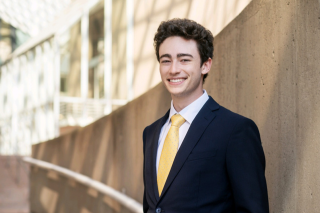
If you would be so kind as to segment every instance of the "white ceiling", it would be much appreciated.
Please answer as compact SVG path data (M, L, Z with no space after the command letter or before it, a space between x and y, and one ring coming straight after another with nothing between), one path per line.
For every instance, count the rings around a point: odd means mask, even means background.
M41 29L45 28L48 24L52 23L58 14L67 7L71 0L0 0L0 17L2 20L19 29L32 37L36 36L39 33Z

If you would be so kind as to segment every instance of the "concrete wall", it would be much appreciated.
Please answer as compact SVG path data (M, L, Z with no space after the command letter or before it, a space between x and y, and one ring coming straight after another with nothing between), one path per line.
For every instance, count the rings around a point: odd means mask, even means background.
M207 82L205 83L209 93L221 104L237 112L253 119L259 127L266 156L267 164L266 174L270 199L271 212L320 212L320 152L320 59L320 21L319 17L320 7L319 1L311 0L288 0L284 1L274 0L255 0L237 18L215 38L215 54L213 66Z
M111 186L120 191L122 191L142 203L143 184L142 183L142 132L145 126L151 123L165 113L170 103L170 96L166 90L162 85L159 85L152 90L109 115L84 128L80 128L71 133L47 142L34 145L32 155L35 158L50 162L83 174ZM31 211L36 213L41 212L78 212L82 213L93 212L129 212L111 199L106 197L94 190L60 176L55 173L36 168L31 168L30 178L31 188L30 200L31 202Z
M223 106L253 119L257 124L260 130L267 163L266 174L269 192L270 212L304 213L320 212L320 150L320 72L320 42L319 2L314 0L253 0L244 11L215 38L215 50L212 69L205 84L207 91ZM33 157L57 164L89 176L124 192L141 202L143 189L142 178L142 132L144 127L163 115L169 107L170 96L160 84L145 94L107 116L90 125L51 141L33 146ZM127 212L124 208L93 190L53 173L41 169L31 168L31 211L39 212Z

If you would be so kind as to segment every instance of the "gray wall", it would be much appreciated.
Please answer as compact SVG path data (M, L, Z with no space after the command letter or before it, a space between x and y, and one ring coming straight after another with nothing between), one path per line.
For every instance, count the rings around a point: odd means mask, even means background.
M320 98L320 12L319 1L313 0L260 0L255 0L235 20L216 37L214 63L210 77L206 83L209 93L221 104L237 112L253 119L259 127L266 156L267 164L266 174L270 199L271 212L320 212Z
M50 141L38 144L33 146L33 157L39 159L53 163L80 173L107 184L120 191L122 191L142 203L143 184L142 181L142 162L143 158L142 149L142 133L145 126L150 124L165 113L170 103L170 96L166 90L162 85L158 85L147 93L115 111L111 114L97 121L90 125ZM36 213L51 212L78 212L82 213L93 212L129 212L111 199L106 197L94 190L51 172L46 171L38 168L31 168L31 192L30 196L31 202L31 210Z
M208 93L220 104L230 109L253 119L257 124L260 130L267 163L266 174L269 192L270 212L297 212L320 212L320 142L320 68L319 54L320 50L320 12L319 2L315 0L253 0L245 10L215 38L215 50L212 69L205 84ZM142 178L142 132L144 127L163 115L169 107L170 96L161 84L150 91L109 115L84 128L79 129L72 133L48 142L33 146L33 157L58 164L108 184L141 202L143 189ZM31 172L31 210L35 212L108 212L127 212L121 206L97 192L51 172L33 168Z

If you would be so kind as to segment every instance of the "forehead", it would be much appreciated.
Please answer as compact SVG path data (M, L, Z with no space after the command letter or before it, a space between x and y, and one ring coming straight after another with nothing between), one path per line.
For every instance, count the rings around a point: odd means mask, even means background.
M200 57L198 52L196 40L190 39L189 40L182 37L176 36L171 36L173 37L169 37L163 41L159 48L159 54L160 56L164 54L169 54L173 56L180 53L186 53L191 54L195 57L198 56Z

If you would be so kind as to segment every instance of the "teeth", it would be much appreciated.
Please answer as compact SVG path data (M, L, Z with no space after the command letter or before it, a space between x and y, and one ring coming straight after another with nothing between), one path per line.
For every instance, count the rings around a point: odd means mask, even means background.
M182 79L171 79L170 82L175 82L173 83L180 82L182 81Z

